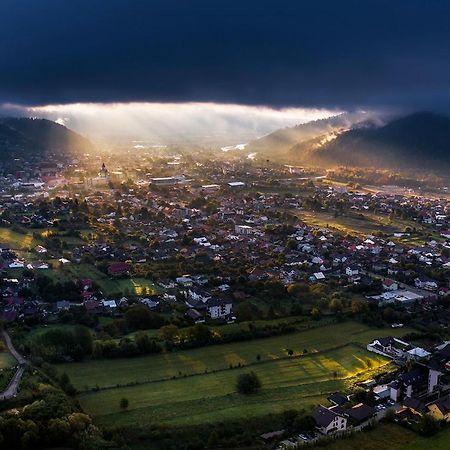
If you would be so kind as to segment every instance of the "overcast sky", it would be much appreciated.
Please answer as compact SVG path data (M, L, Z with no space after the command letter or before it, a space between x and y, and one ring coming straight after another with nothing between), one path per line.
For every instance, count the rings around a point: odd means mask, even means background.
M74 1L32 0L1 0L0 5L0 102L37 105L82 102L142 101L157 102L217 102L282 107L291 106L335 108L342 109L392 105L418 108L445 107L450 98L450 2L443 0L238 0L78 0Z

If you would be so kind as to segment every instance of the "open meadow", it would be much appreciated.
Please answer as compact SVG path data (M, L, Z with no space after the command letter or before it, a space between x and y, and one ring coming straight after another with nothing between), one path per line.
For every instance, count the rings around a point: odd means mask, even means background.
M392 234L396 232L403 232L406 227L415 227L421 230L425 230L424 226L415 222L406 220L401 220L396 218L392 219L388 216L384 214L378 214L360 211L352 213L351 212L335 217L333 212L301 211L296 215L307 224L311 226L333 228L345 234L361 234L365 235L380 232L388 234Z
M413 246L424 245L429 238L440 242L443 240L439 233L423 224L416 221L396 218L391 218L387 215L364 211L351 212L335 217L333 212L317 211L301 211L296 214L298 218L310 226L334 229L340 233L352 235L366 235L375 234L379 232L389 235L391 240L406 246ZM403 233L407 227L417 230L417 234L405 235L401 237L394 237L393 233Z
M83 395L79 399L83 408L89 413L106 423L129 423L139 421L146 422L150 420L183 424L193 424L235 418L239 416L250 417L264 414L268 412L280 412L286 409L311 406L328 393L345 387L347 378L368 372L389 363L384 359L350 344L342 348L304 356L297 358L283 358L234 369L226 369L219 371L157 382L146 383L128 387L109 389ZM259 394L247 397L236 393L235 383L237 375L254 370L264 386ZM130 401L129 410L125 413L120 411L119 400L124 397Z
M388 335L402 336L411 330L405 329L373 329L355 322L346 322L327 326L325 331L322 327L276 337L205 347L196 349L136 358L69 363L55 366L60 373L66 372L77 389L83 392L78 396L83 409L102 423L124 423L156 421L180 424L190 424L218 421L243 415L249 417L287 409L307 407L317 403L329 393L346 387L350 380L363 379L371 376L382 367L388 367L389 361L377 355L368 352L361 346L377 337ZM236 393L235 384L237 375L254 370L261 379L263 387L259 395L244 397ZM131 404L126 412L120 411L119 403L121 398L127 398ZM288 348L295 352L291 358L287 356ZM101 390L91 390L97 387Z
M352 343L357 343L365 345L374 338L387 335L402 336L411 331L410 329L380 329L372 328L356 322L350 321L326 326L326 334L324 326L285 335L254 340L225 344L208 346L190 350L171 352L155 355L131 358L96 360L89 360L55 365L59 372L66 372L77 389L84 390L85 386L92 388L96 386L107 387L137 382L148 382L181 375L191 375L216 370L228 369L230 365L248 365L256 362L258 354L262 362L278 359L287 356L287 350L292 349L295 356L302 355L305 349L309 353L324 351L332 349Z

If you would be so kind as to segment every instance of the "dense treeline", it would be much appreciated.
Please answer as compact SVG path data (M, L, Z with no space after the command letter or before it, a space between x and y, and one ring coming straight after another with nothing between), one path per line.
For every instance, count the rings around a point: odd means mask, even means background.
M240 329L235 332L222 335L218 333L213 333L210 328L202 324L198 324L183 330L183 334L179 335L177 341L166 341L166 346L171 349L173 348L184 349L194 348L209 345L213 345L251 340L256 339L281 335L294 332L298 329L293 325L285 323L270 325L266 325L262 327L257 327L250 324L247 329Z
M58 389L46 384L37 394L37 398L21 409L17 409L15 414L0 413L0 448L21 450L54 448L58 447L84 449L106 448L106 444L99 429L93 425L90 417L76 410L70 399Z
M82 299L80 286L76 283L72 281L60 282L54 283L48 276L39 276L36 280L36 287L37 293L43 300L51 303L55 303L62 299L73 302L80 302Z
M71 329L56 328L43 331L39 333L32 338L28 348L25 349L34 357L39 357L46 361L55 362L62 362L69 358L75 360L80 360L86 355L92 354L93 348L93 337L90 329L81 325L77 325Z
M124 338L118 342L112 339L102 340L95 340L92 357L99 359L106 358L115 358L132 357L155 353L160 353L162 350L162 346L158 344L155 340L150 338L146 333L142 332L136 334L135 339Z

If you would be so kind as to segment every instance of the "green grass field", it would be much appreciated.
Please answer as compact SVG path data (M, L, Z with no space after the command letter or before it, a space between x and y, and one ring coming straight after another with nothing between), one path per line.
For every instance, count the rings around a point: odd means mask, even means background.
M310 406L328 393L345 387L347 379L368 370L368 365L375 368L388 362L355 346L349 345L339 349L297 358L288 358L275 360L240 368L176 379L108 390L82 395L79 399L83 408L89 413L107 423L130 423L139 420L147 421L152 420L182 424L189 424L261 415L269 409L273 412L280 412L289 408L297 408ZM263 388L260 394L250 397L244 397L236 393L235 384L237 375L254 370L261 380ZM128 398L131 408L125 413L120 411L119 402L122 397Z
M40 243L34 239L32 233L28 233L24 234L14 231L8 228L0 228L0 242L8 244L12 249L17 250L26 250L30 249Z
M396 218L392 219L388 215L357 211L353 213L350 212L336 218L332 212L301 211L296 215L304 222L311 226L335 229L341 233L353 235L366 235L381 232L391 235L393 241L406 246L412 246L423 245L431 239L441 242L443 239L439 233L423 224L410 220L404 220ZM414 228L421 234L415 234L398 238L392 236L395 232L404 232L407 227Z
M231 365L255 363L257 355L261 356L261 361L274 360L278 358L287 356L287 349L292 349L295 355L302 354L305 348L309 353L331 349L353 342L357 342L365 345L376 337L388 335L401 336L412 331L408 329L373 329L359 323L351 321L275 337L199 348L191 350L133 358L101 360L91 360L82 362L61 364L56 366L58 371L67 373L77 389L83 389L86 385L92 388L96 386L103 387L136 382L143 382L178 376L180 372L188 375L215 370L227 369Z
M403 232L407 226L414 227L421 230L426 230L425 227L413 221L402 220L398 219L391 219L386 215L358 211L354 213L350 212L341 216L335 217L332 212L301 211L297 214L299 218L309 225L317 227L326 227L333 228L343 233L355 235L356 234L372 234L380 231L387 234L392 234L395 232Z
M352 377L363 377L371 375L388 361L353 344L357 342L364 344L378 336L391 335L401 336L411 330L373 329L354 322L346 322L321 328L313 329L288 335L251 341L221 345L138 358L71 363L56 366L60 373L67 372L77 389L112 386L114 388L81 394L79 399L83 408L102 423L128 423L151 420L181 424L189 424L218 421L243 416L250 417L292 408L306 407L315 404L329 392L345 388ZM235 392L235 382L237 374L253 370L261 377L263 385L261 393L252 397L242 397ZM119 401L123 396L130 400L129 411L120 412ZM288 358L286 350L292 348L298 357ZM252 366L229 369L231 363L234 367L239 363ZM115 387L132 383L143 383L133 386ZM258 353L262 362L256 363ZM304 348L309 352L301 357Z
M7 351L1 351L0 354L0 370L3 369L11 367L15 365L16 361L11 354Z
M321 445L320 448L335 450L378 450L382 448L386 448L390 450L422 450L426 449L439 450L447 450L450 446L450 428L445 429L431 437L423 437L412 431L395 424L381 424L372 430L356 433L352 437L334 441Z
M90 278L97 282L105 296L121 293L123 295L128 294L144 295L144 293L150 295L161 291L152 281L144 278L136 278L112 279L92 265L84 263L80 264L73 264L71 263L61 266L57 260L53 260L53 270L46 271L42 273L56 281L65 281L79 279Z

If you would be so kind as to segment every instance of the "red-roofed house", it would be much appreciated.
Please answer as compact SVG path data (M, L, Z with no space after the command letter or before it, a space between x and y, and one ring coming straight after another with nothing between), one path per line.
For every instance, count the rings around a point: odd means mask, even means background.
M128 263L122 262L114 262L116 263L112 263L108 268L108 271L109 275L116 277L118 276L122 276L128 274L130 270L130 266Z

